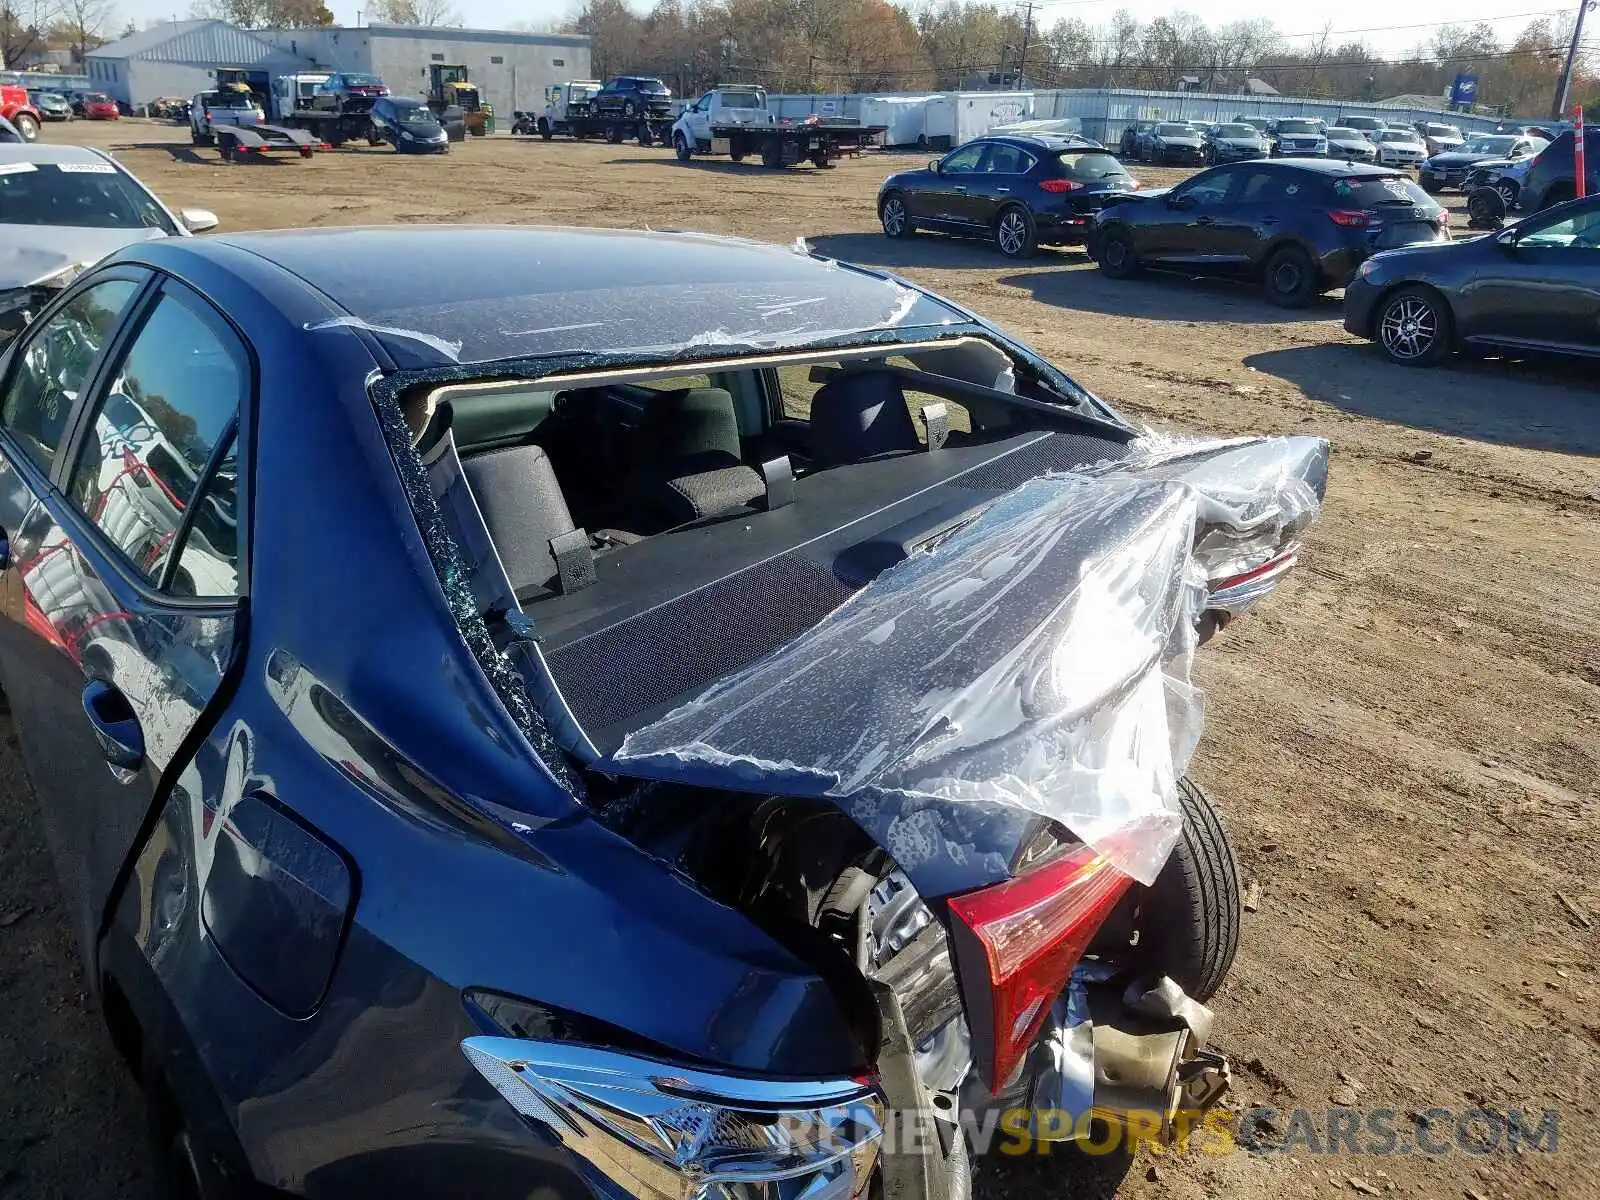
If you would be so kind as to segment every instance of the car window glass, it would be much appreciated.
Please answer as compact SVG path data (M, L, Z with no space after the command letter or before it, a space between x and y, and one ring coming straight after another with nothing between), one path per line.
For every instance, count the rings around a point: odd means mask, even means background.
M983 160L982 170L986 173L999 174L1023 174L1033 165L1034 158L1018 147L1003 143L990 144L988 155Z
M1243 184L1238 193L1238 200L1243 203L1261 203L1283 199L1289 194L1286 189L1289 181L1277 172L1261 170L1257 170L1245 176Z
M979 161L986 147L986 143L972 143L949 154L941 163L941 174L971 173L976 170Z
M1600 208L1573 214L1521 236L1516 243L1521 247L1535 247L1580 250L1593 254L1600 253Z
M1216 205L1225 200L1230 189L1237 178L1237 173L1232 171L1207 173L1188 182L1177 190L1178 195L1193 205L1204 206Z
M93 364L138 285L132 281L117 279L97 284L76 295L66 306L32 331L13 359L15 364L0 411L0 423L15 436L29 455L47 471L53 462L73 406L87 382Z
M192 301L173 291L163 295L111 377L105 398L94 417L68 485L69 496L150 583L161 583L186 511L196 502L200 480L219 443L229 434L246 392L248 376L241 347ZM222 479L200 501L209 508L195 515L202 532L190 542L184 576L189 595L222 596L237 594L237 545L226 535L233 522L232 484Z

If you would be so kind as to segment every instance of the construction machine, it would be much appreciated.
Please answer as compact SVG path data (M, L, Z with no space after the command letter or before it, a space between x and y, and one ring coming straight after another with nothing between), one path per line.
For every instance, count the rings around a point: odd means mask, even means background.
M429 65L428 107L442 120L449 109L461 109L467 131L474 136L482 136L488 132L488 124L492 111L482 100L478 87L469 81L468 69L465 65L434 63Z

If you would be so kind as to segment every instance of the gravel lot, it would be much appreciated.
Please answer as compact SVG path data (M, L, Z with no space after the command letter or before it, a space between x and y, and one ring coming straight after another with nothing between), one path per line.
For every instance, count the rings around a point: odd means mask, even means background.
M1218 1039L1236 1067L1234 1102L1290 1109L1352 1103L1396 1109L1404 1142L1422 1108L1559 1109L1557 1153L1348 1156L1173 1153L1078 1163L1069 1179L1061 1156L985 1168L988 1196L1285 1197L1378 1194L1430 1197L1600 1196L1600 878L1600 394L1593 368L1470 361L1432 372L1397 369L1341 331L1337 301L1286 314L1241 287L1173 279L1105 280L1074 250L1009 264L985 246L930 238L894 245L877 233L871 199L883 174L919 161L902 155L780 173L713 160L681 165L660 149L488 139L433 161L364 150L226 167L172 127L126 120L115 126L48 127L46 138L105 144L171 204L212 207L225 228L448 221L687 227L785 242L799 236L836 257L892 267L1001 321L1126 412L1171 429L1322 433L1336 448L1327 511L1301 568L1272 602L1207 647L1200 670L1212 717L1195 773L1228 814L1254 905L1236 968L1217 1002ZM0 1195L88 1200L144 1194L140 1109L87 1002L6 718L0 722ZM1134 167L1147 182L1170 182L1182 173Z

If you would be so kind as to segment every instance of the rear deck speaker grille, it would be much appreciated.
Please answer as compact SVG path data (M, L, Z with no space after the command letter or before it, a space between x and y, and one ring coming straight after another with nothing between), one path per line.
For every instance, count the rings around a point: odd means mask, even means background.
M686 693L693 693L784 645L846 600L855 590L824 566L792 552L751 567L618 624L586 636L548 654L547 661L570 709L591 736Z

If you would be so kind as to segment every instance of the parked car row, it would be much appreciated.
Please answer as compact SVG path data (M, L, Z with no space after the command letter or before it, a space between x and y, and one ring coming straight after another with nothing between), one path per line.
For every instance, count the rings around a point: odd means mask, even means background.
M1377 342L1392 360L1409 365L1433 365L1466 346L1600 355L1600 199L1573 201L1572 131L1549 144L1521 134L1486 135L1431 159L1421 186L1396 165L1395 147L1412 145L1421 135L1385 127L1366 135L1354 124L1315 135L1336 142L1359 141L1368 154L1343 157L1289 153L1270 160L1250 152L1253 128L1239 121L1212 127L1211 145L1243 161L1224 161L1170 188L1143 189L1111 152L1089 139L1016 129L979 137L919 170L892 174L878 192L879 217L886 235L900 240L924 231L988 239L1010 259L1029 255L1042 245L1085 244L1104 275L1122 280L1145 270L1232 278L1258 285L1273 304L1297 309L1321 294L1344 287L1347 329ZM1453 243L1447 214L1432 193L1486 162L1524 166L1518 186L1500 184L1537 215L1490 236ZM1147 155L1173 145L1199 145L1188 126L1155 124L1145 131ZM1587 146L1592 173L1600 173L1600 128ZM1292 122L1278 122L1279 138L1311 140Z

